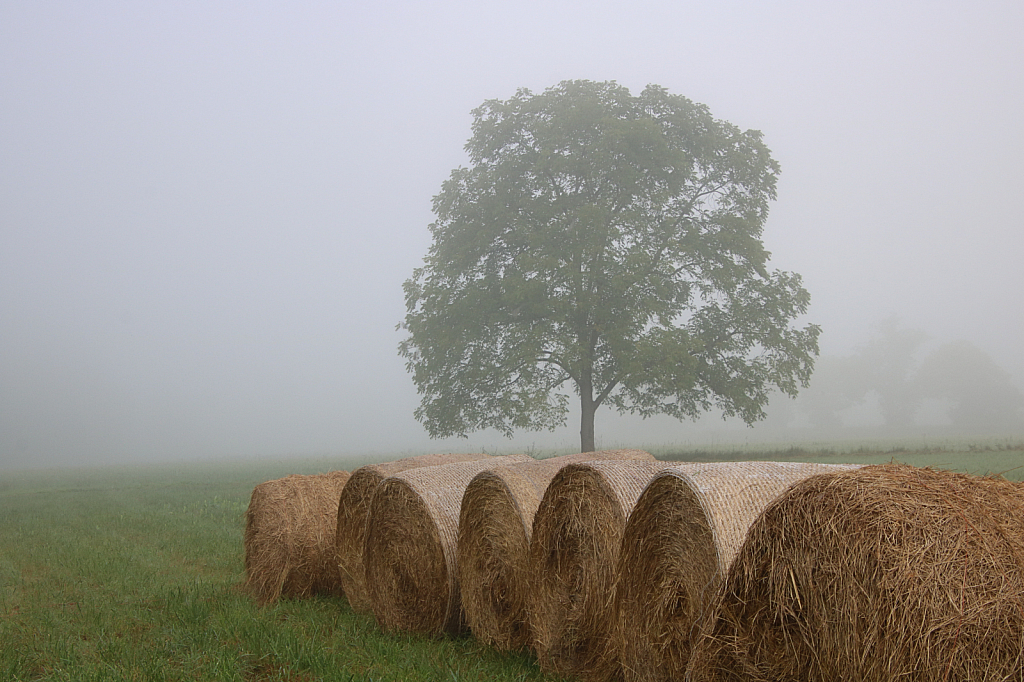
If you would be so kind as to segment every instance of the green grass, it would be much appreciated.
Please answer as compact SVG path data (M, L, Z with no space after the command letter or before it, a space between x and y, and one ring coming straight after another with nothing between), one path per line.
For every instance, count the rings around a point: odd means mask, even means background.
M240 467L196 466L190 470L169 468L48 473L3 474L0 483L0 680L15 680L523 680L546 679L527 655L499 655L467 637L436 640L414 636L382 635L372 617L355 615L341 599L287 600L267 608L258 608L238 589L243 579L242 517L253 486L264 479L311 467L281 462L254 475Z
M652 448L648 450L660 459L684 461L731 461L754 460L799 461L830 463L878 464L894 461L921 467L936 467L978 475L1000 475L1012 480L1024 480L1024 441L1017 439L978 440L971 442L950 439L927 444L919 442L896 442L891 444L875 441L836 443L807 443L740 446Z
M186 466L0 473L0 680L288 680L545 680L530 655L500 655L467 637L436 639L382 634L372 617L354 614L343 599L287 600L261 610L239 588L243 578L242 517L254 484L290 473L310 473L358 465L322 459ZM654 452L663 458L684 460L765 459L816 461L883 462L895 459L917 465L943 466L974 473L1006 472L1008 478L1024 479L1024 444L1004 442L974 446L955 444L951 447L821 446L668 449Z

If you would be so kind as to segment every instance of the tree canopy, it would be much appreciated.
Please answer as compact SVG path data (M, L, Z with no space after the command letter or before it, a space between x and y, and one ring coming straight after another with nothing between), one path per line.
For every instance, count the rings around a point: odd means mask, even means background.
M523 88L507 101L489 99L473 112L472 136L465 146L472 165L455 169L433 200L432 244L423 264L404 285L408 313L401 327L409 332L399 347L423 399L415 414L433 437L462 436L475 429L494 428L509 436L517 429L552 429L566 423L569 385L580 398L582 451L594 450L594 414L601 404L645 416L661 413L692 419L713 408L751 423L763 417L763 407L773 390L794 396L811 374L820 329L812 323L797 329L792 322L806 311L810 300L798 274L768 269L769 254L760 239L780 169L759 133L713 118L707 108L652 84L636 96L614 82L565 81L537 95Z

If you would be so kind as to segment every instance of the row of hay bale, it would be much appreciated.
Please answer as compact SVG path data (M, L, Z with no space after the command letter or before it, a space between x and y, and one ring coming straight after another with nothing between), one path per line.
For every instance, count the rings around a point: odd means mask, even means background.
M872 467L769 462L667 463L635 450L583 454L538 461L526 456L428 456L357 469L320 513L320 554L334 558L333 574L356 611L372 611L384 630L454 635L468 629L483 642L503 650L532 648L544 670L587 680L881 680L1024 679L1024 495L1019 483L895 465ZM253 578L252 584L315 585L312 579ZM291 547L295 566L311 566L315 553ZM250 532L247 518L246 544L248 573Z

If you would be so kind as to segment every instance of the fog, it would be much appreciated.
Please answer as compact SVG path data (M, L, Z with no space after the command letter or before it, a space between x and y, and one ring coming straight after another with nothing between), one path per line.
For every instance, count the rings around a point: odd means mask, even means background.
M813 302L806 320L822 325L822 366L838 366L878 340L886 319L923 336L906 368L908 378L943 347L936 363L976 357L1010 399L1024 384L1024 316L1019 299L1024 288L1024 127L1023 5L1018 2L785 2L491 3L43 2L0 3L0 468L209 458L561 447L578 445L577 423L553 434L524 432L513 443L486 431L463 441L431 441L412 415L419 397L396 349L405 310L401 287L429 248L430 201L452 169L464 163L472 109L490 98L509 98L519 86L539 91L564 79L616 80L638 93L649 82L707 105L715 116L761 132L783 169L764 239L775 267L801 273ZM708 424L619 418L602 411L597 423L599 445L696 442L710 433ZM907 425L909 431L956 432L954 395L937 383ZM822 435L798 401L773 411L770 425L740 431L747 440L763 432ZM882 395L875 386L844 407L837 430L879 425ZM1019 414L991 430L1024 432Z

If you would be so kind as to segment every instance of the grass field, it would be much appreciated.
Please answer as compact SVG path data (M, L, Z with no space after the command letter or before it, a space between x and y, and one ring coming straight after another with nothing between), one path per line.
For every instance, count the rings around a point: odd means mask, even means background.
M499 655L467 637L436 640L381 634L372 617L355 615L341 599L288 600L267 608L258 608L238 589L243 579L242 517L254 484L290 473L310 473L354 466L349 462L293 461L234 464L0 473L0 679L5 680L425 680L546 680L529 655ZM976 473L1005 472L1008 478L1024 479L1024 445L1012 444L912 451L889 448L862 449L702 450L656 454L671 459L761 459L875 462L898 460L917 465L937 465Z

